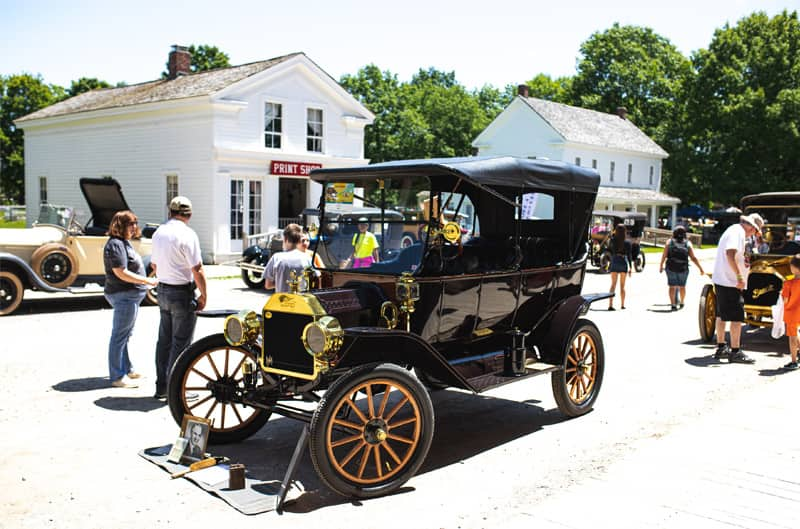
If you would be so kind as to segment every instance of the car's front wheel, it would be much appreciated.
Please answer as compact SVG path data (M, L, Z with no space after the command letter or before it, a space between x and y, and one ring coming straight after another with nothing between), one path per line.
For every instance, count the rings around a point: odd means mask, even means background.
M171 413L177 424L182 424L184 415L191 415L213 420L208 441L216 444L237 442L252 436L268 421L272 411L243 405L236 398L243 386L243 364L247 361L257 362L255 355L247 349L230 346L222 334L213 334L192 344L181 353L176 361L171 373L168 386L168 400Z
M359 366L336 380L324 395L313 415L310 427L310 452L313 464L323 482L336 492L348 497L367 498L391 493L400 487L414 475L424 461L430 447L434 428L434 413L430 397L422 384L405 369L391 364Z
M645 260L645 254L641 251L634 257L634 267L637 272L641 272L644 270L646 261Z
M0 316L11 314L18 308L23 298L24 292L24 288L19 278L13 272L0 270Z
M551 376L551 383L554 396L559 409L563 413L571 417L580 416L590 411L597 398L602 383L604 370L604 350L601 336L599 331L593 323L584 319L579 319L575 324L573 332L569 341L561 370L554 371Z

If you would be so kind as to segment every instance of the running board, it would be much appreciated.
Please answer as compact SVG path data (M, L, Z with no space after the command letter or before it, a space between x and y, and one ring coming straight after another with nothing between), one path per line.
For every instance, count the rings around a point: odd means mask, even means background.
M477 394L485 391L527 378L542 375L553 372L560 371L562 367L537 362L526 365L526 374L505 376L502 371L494 373L490 373L467 379L469 383Z

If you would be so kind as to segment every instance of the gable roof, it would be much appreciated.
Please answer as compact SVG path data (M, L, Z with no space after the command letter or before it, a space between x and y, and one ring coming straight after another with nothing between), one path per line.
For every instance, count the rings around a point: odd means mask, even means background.
M578 143L612 149L616 149L646 153L668 158L668 153L631 122L616 115L572 106L536 98L518 96L524 102L568 142Z
M181 99L214 94L232 84L259 73L295 57L306 55L299 52L279 57L232 67L222 68L180 76L174 79L161 79L123 87L92 90L19 118L14 122L20 122L84 112Z

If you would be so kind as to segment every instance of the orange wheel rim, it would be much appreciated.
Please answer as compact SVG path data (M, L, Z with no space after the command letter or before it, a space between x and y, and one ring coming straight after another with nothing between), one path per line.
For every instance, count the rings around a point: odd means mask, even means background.
M714 329L716 316L715 312L715 296L709 294L706 299L704 320L707 332L710 336L712 330Z
M353 387L334 406L332 418L328 423L325 434L327 452L332 465L340 475L355 483L364 485L377 483L391 478L406 467L416 450L421 436L422 420L418 403L407 388L390 379L373 379Z
M223 384L230 388L243 386L242 366L248 358L252 360L251 355L246 351L231 347L224 347L206 351L195 359L184 374L181 393L182 404L188 414L212 420L211 430L215 432L226 432L238 430L254 420L260 410L235 402L218 400L209 386L213 384ZM187 393L197 393L198 399L187 400Z
M582 332L574 338L567 356L565 371L566 383L570 399L577 404L581 404L589 398L594 389L597 373L597 348L594 340L588 333Z

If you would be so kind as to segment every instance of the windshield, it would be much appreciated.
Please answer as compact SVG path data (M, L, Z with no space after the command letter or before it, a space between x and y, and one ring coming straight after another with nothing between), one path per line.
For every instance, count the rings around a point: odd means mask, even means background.
M397 274L416 271L421 260L427 231L427 214L424 209L428 195L429 183L427 178L418 176L409 176L364 180L326 182L323 187L324 199L324 211L319 223L319 233L316 251L325 267L331 269L345 269L354 272Z
M71 208L64 206L60 206L49 204L41 204L38 218L36 224L42 225L43 224L59 226L66 229L69 227L73 212Z

